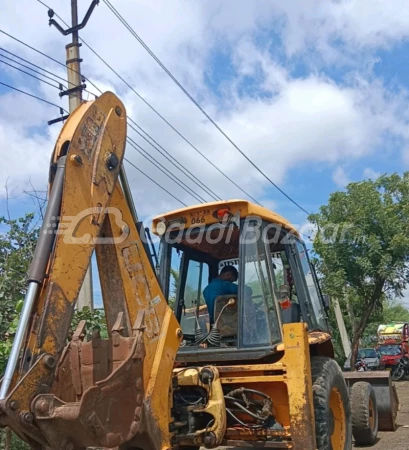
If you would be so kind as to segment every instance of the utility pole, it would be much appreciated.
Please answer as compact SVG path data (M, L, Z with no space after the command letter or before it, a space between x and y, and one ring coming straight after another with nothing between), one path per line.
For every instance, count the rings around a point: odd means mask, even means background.
M350 354L351 354L351 346L350 342L346 328L342 312L339 303L337 299L336 298L334 302L334 306L335 314L340 334L344 352L347 359Z
M64 36L72 34L72 42L66 46L66 62L67 70L68 90L60 92L60 96L69 95L69 113L71 113L82 103L82 92L85 87L81 74L81 69L80 48L82 44L79 41L78 31L85 27L95 7L99 4L99 0L93 0L81 24L78 24L78 9L77 0L71 0L71 8L72 26L68 29L63 29L59 23L53 19L54 13L51 9L48 11L49 19L49 25L55 26ZM80 311L85 305L93 310L93 296L92 273L91 263L84 278L77 302L77 307Z
M68 90L72 92L69 95L69 112L71 113L82 103L82 88L81 69L80 64L82 60L80 58L80 49L79 37L77 28L78 24L78 15L77 0L71 0L72 32L72 42L66 46L66 61L68 80Z

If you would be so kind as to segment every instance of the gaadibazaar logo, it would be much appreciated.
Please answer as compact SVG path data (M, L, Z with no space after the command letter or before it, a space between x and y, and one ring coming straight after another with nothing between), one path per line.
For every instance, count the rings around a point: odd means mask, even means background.
M187 227L177 223L167 225L164 218L159 224L163 224L164 232L159 236L152 236L154 243L162 240L172 245L183 241L187 244L199 244L204 241L211 245L221 243L230 244L233 240L237 243L236 239L233 234L235 230L240 229L239 243L254 244L261 238L267 244L281 243L286 244L293 242L294 233L279 224L271 223L263 225L263 220L256 216L247 217L242 221L238 215L226 218L207 227L197 224ZM43 233L63 235L64 244L89 244L93 245L116 244L121 244L128 238L130 231L130 226L124 221L122 212L116 207L93 207L84 210L75 216L52 217L50 223L43 225ZM311 241L318 240L322 243L331 244L343 242L348 231L354 228L353 224L339 225L330 225L324 229L318 230L309 224L305 224L301 226L293 225L294 229L302 236L307 236ZM111 215L111 222L116 225L115 237L102 237L96 236L100 230L94 225L101 226L106 215ZM89 227L94 233L88 233L80 234L84 228L84 221L88 221ZM154 217L144 219L144 226L148 229ZM142 234L141 239L147 244L146 236Z
M130 229L128 225L123 219L122 213L118 208L112 207L103 208L101 207L93 207L82 211L75 216L52 217L50 222L43 229L43 233L62 235L64 244L90 244L94 245L107 244L121 244L126 240L130 233ZM113 215L114 222L120 232L120 236L110 237L99 237L89 233L79 235L81 225L86 221L88 221L90 228L96 231L100 231L94 225L100 226L104 219L105 215Z

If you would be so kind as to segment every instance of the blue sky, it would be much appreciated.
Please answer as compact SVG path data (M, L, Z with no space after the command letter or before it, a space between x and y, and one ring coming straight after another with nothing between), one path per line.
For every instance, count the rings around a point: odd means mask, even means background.
M331 192L344 188L348 182L392 172L401 173L409 168L408 94L409 68L407 64L409 29L408 9L401 0L386 2L374 0L325 2L218 0L199 2L158 0L154 2L122 0L115 5L149 46L249 157L276 183L307 210L313 212L326 202ZM104 5L99 4L81 36L194 145L253 196L301 227L307 217L265 181L202 115L160 69ZM33 210L35 203L23 191L44 190L47 182L48 160L61 125L47 126L46 121L59 115L59 110L0 86L0 145L3 161L0 170L0 189L7 183L12 194L8 201L10 213L15 217ZM128 114L198 178L224 198L240 198L244 195L219 174L166 125L83 46L83 72L103 90L113 90L119 94L127 106ZM0 29L64 62L67 39L47 25L47 10L37 2L4 0L0 20ZM132 169L126 167L140 217L150 217L181 205ZM58 90L30 78L0 62L0 80L44 98L67 109L67 100L58 98ZM0 46L64 78L64 69L0 33ZM190 205L197 202L129 148L127 157L184 202ZM70 7L62 0L50 0L50 6L67 21ZM173 173L175 169L129 129L129 134ZM0 212L6 212L6 190L0 190ZM178 174L182 180L198 191L184 175Z

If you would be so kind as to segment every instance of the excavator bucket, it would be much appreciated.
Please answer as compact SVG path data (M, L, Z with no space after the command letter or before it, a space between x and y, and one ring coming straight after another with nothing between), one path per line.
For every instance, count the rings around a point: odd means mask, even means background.
M369 383L374 390L376 397L378 413L379 423L378 427L379 431L395 431L397 427L396 422L397 413L399 409L399 401L395 385L392 382L389 371L367 371L365 372L345 372L344 377L349 388L351 388L354 383L361 381Z
M29 273L29 284L12 350L0 388L0 427L8 426L32 447L71 450L82 450L87 447L115 448L124 445L131 447L169 448L171 438L169 427L171 413L167 395L171 385L174 360L183 334L175 317L165 300L136 226L137 220L132 211L125 173L122 164L126 139L126 108L114 94L107 92L94 101L82 104L73 112L60 133L51 162L49 202ZM80 322L71 338L71 322L75 305L94 250L96 255L108 336L104 340L95 329L90 340L87 336L85 321Z

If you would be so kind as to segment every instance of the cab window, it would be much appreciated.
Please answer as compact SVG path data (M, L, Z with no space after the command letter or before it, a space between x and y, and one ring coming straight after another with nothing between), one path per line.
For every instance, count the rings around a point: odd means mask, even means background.
M248 230L244 230L241 248L241 266L239 270L241 286L241 315L242 329L241 342L243 346L259 346L279 342L281 338L280 326L276 312L274 296L264 243L258 230L254 230L252 225Z
M180 288L184 290L178 295L182 304L181 324L184 334L195 335L199 323L202 330L206 330L208 326L209 318L206 304L203 295L203 288L207 285L209 276L208 264L189 259L185 265L186 274L184 286Z
M326 317L323 306L320 291L318 290L310 263L305 245L297 240L295 245L297 250L298 256L303 277L304 278L309 302L312 307L313 317L316 327L323 330L327 330L327 324Z

